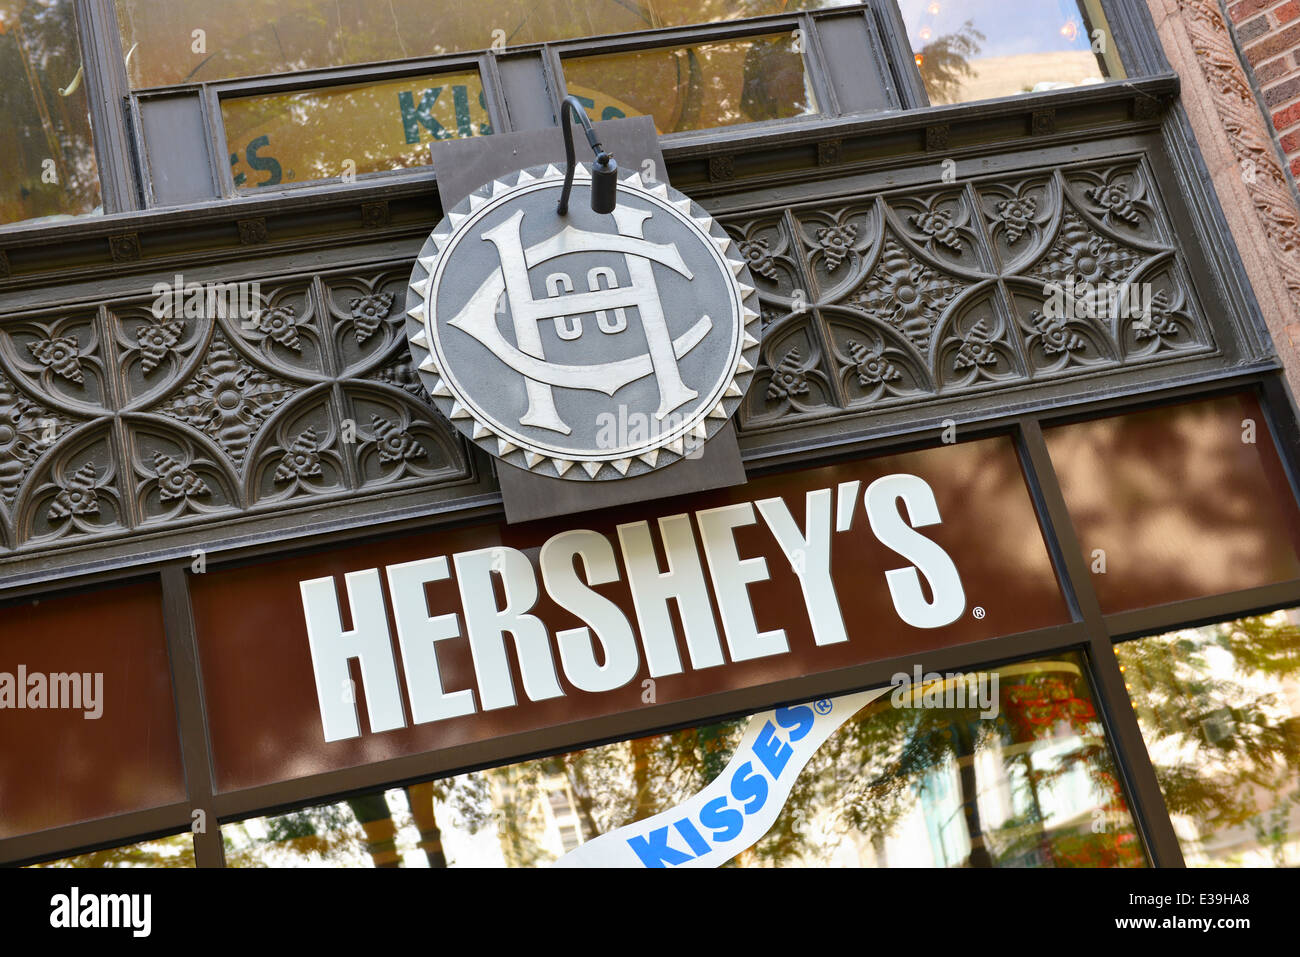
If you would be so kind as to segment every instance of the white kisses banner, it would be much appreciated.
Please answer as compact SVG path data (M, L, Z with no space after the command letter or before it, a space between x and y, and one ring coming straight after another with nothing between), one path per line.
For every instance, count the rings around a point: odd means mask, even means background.
M889 690L885 688L763 712L751 717L736 751L723 772L698 794L672 809L598 837L560 858L554 867L717 867L753 845L768 831L778 817L799 774L820 746L859 710Z

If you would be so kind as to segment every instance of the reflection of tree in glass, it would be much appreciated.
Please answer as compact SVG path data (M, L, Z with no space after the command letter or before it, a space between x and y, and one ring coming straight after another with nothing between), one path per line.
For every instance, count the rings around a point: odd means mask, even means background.
M1300 769L1300 720L1272 690L1274 681L1300 679L1300 629L1280 612L1123 643L1116 650L1169 812L1193 819L1202 845L1226 828L1251 827L1280 863L1282 839L1278 832L1300 792L1295 789ZM1222 662L1230 655L1231 670L1215 661Z
M404 790L411 817L401 807L393 809L385 792L375 792L340 803L306 808L264 819L266 836L242 847L227 834L223 843L228 866L284 866L305 862L354 867L368 858L377 866L400 866L401 860L395 839L398 829L412 823L420 834L419 848L423 850L431 867L446 867L448 863L441 845L441 829L435 814L435 802L451 811L457 825L474 834L488 821L489 796L487 779L478 773L409 786Z
M74 83L81 65L72 0L20 5L16 12L10 12L11 4L0 10L0 110L7 122L0 129L0 149L6 157L9 173L0 184L0 223L52 215L89 213L99 202L98 180L88 119L85 83ZM54 182L48 182L47 170L53 174Z
M730 866L818 863L851 833L871 843L880 862L885 863L885 840L947 774L958 784L958 819L971 849L966 858L946 863L980 866L1037 864L1051 866L1140 865L1143 859L1086 686L1073 661L1064 670L1044 661L1040 669L1005 680L999 718L982 719L978 708L895 708L887 696L867 706L818 750L798 778L775 824L753 847L730 862ZM539 865L550 861L534 811L561 778L575 797L583 841L678 806L719 776L737 748L746 721L737 720L604 746L493 771L504 798L499 804L498 828L512 864ZM979 793L994 785L976 778L976 754L1002 748L1003 774L1013 788L1015 815L990 832L980 813ZM1069 810L1075 817L1064 823L1047 821L1042 793L1073 775L1077 783L1081 771L1089 785L1085 803ZM1037 759L1029 752L1052 747L1053 757ZM1077 817L1092 813L1081 827Z
M554 857L543 846L533 811L544 801L550 783L563 778L576 801L583 841L672 808L691 797L723 770L744 729L744 720L735 720L660 735L631 740L493 770L502 799L498 811L498 828L510 863L527 867L547 863Z
M979 52L986 36L974 27L973 21L968 20L956 32L938 37L923 47L917 55L918 66L925 86L932 104L946 104L956 102L963 78L973 76L975 72L967 61Z
M591 0L580 4L567 0L479 0L470 16L460 0L329 0L227 0L216 17L208 0L117 0L125 50L140 44L129 65L134 88L201 81L481 50L501 41L511 46L725 21L838 5L839 0ZM188 39L196 25L205 28L205 53L194 52Z
M752 41L744 59L744 81L740 107L744 122L758 122L809 112L813 106L807 93L804 63L801 55L792 48L790 37L784 36L759 38Z
M161 868L195 867L192 835L187 832L172 836L125 846L105 849L38 865L42 867L74 868L142 867Z
M957 813L970 851L965 859L945 863L976 867L1141 865L1143 859L1097 720L1079 674L1059 671L1044 661L1041 670L1002 681L999 717L985 720L977 707L894 708L889 695L870 704L822 746L799 777L781 816L752 852L753 859L774 864L821 860L834 844L856 833L871 843L877 862L886 863L886 838L897 833L905 817L920 804L934 825L937 805L925 808L927 791L939 795L949 774L958 787ZM1092 810L1093 818L1082 826L1048 825L1041 796L1053 783L1082 770L1097 804L1073 809L1077 814ZM990 831L980 812L979 796L993 785L977 778L977 756L999 748L1017 814ZM1035 761L1030 752L1050 745L1057 738L1071 745L1052 760ZM813 820L832 833L812 841L807 823ZM1095 831L1088 825L1105 815L1106 827Z

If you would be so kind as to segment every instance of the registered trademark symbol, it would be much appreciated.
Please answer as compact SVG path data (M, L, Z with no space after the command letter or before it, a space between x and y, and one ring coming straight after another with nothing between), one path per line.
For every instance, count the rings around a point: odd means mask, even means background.
M977 620L982 619L986 616L986 610L981 606L976 606L973 610L973 615Z
M814 708L817 713L823 715L828 714L832 709L832 702L828 699L820 699L814 703Z

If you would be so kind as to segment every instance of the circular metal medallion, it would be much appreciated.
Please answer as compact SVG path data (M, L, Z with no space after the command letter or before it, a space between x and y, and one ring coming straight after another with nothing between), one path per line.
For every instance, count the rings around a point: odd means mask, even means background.
M703 209L666 184L647 182L636 171L619 178L615 211L598 215L589 208L590 167L578 166L567 216L557 214L564 171L553 165L523 170L480 187L448 213L426 241L412 274L407 301L407 331L415 365L433 402L469 439L512 465L550 477L595 481L639 475L693 454L724 425L738 407L751 380L758 350L758 300L748 270L732 241Z

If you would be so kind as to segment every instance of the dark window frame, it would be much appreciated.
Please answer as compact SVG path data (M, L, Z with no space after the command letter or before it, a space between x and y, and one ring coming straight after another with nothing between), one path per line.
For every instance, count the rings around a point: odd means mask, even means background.
M845 6L578 39L411 58L200 83L130 89L113 0L74 0L105 213L182 208L187 204L158 202L150 180L147 144L140 119L141 103L167 95L198 96L214 185L207 202L254 196L270 199L296 197L315 190L328 193L346 184L336 177L255 190L236 190L230 174L219 101L225 97L329 85L362 84L372 80L478 65L495 129L506 130L555 125L556 115L514 115L501 80L500 59L530 59L552 102L563 89L562 59L582 54L678 45L800 28L808 39L804 64L820 110L800 117L668 134L661 138L667 160L679 149L724 144L740 136L778 139L792 131L813 130L829 121L940 108L929 105L896 0L866 0ZM828 21L862 20L873 56L871 66L884 81L891 105L883 111L839 111L832 76L851 76L864 65L833 61L824 48L820 32ZM1114 86L1169 70L1149 27L1149 15L1120 0L1100 0L1127 77L1096 86ZM379 186L410 181L417 169L358 174L357 181ZM0 239L23 222L0 225ZM1018 98L1014 96L978 102L991 103Z

